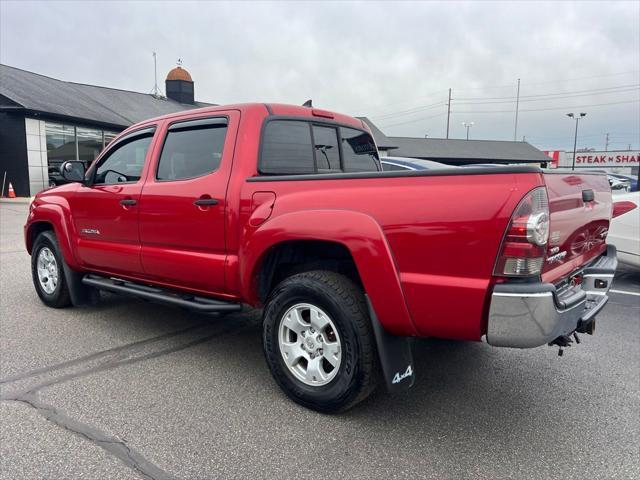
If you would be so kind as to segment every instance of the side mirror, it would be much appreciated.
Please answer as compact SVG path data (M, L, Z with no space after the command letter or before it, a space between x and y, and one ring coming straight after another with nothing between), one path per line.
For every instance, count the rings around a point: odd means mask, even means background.
M84 162L80 161L66 161L61 165L60 169L60 173L63 178L71 182L79 182L83 183L85 176L85 166Z

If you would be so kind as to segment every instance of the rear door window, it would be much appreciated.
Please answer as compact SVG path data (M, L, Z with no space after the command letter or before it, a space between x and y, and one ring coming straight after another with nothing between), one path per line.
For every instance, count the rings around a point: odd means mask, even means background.
M227 122L226 118L200 120L175 124L170 127L165 140L158 166L156 178L162 181L174 181L199 177L216 171L220 167L227 128Z
M259 172L266 174L304 174L315 173L314 158L309 123L301 121L275 120L267 123L264 133Z

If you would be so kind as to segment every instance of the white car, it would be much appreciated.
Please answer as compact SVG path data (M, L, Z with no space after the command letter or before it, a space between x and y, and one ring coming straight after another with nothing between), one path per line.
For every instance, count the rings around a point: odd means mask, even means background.
M615 245L618 253L618 260L623 263L631 265L640 268L640 191L616 195L613 199L614 202L631 202L635 204L636 208L611 220L609 231L607 238L608 243Z

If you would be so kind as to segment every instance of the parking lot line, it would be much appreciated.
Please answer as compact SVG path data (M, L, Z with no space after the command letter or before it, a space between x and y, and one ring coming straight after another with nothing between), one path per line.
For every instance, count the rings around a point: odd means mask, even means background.
M625 291L621 290L611 289L608 291L615 293L623 294L628 295L636 296L640 296L640 293L636 292Z

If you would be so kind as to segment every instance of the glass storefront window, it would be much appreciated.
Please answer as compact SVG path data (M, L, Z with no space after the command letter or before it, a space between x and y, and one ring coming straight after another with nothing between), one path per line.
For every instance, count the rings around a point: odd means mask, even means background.
M103 131L79 127L77 129L78 153L78 159L84 161L87 166L95 159L103 148L102 132Z
M109 143L117 136L118 132L101 130L62 124L45 122L48 161L49 181L50 185L65 183L59 172L60 165L64 162L70 160L83 160L88 166Z
M106 131L104 131L104 146L106 147L118 134L118 132Z
M72 126L46 122L46 137L48 162L50 167L57 167L65 161L70 160L76 160L75 128Z

